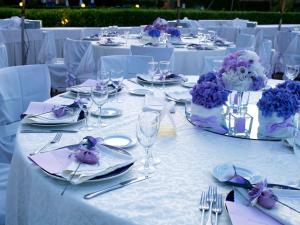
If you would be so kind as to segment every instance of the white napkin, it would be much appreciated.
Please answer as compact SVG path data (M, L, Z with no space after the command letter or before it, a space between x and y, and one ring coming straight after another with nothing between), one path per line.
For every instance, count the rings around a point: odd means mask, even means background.
M167 91L165 92L167 96L168 96L178 101L187 101L191 100L192 97L190 93L189 94L189 90L186 90L182 91Z
M286 225L293 225L300 224L300 214L277 202L274 208L270 210L264 208L256 204L255 207L271 217L282 223ZM278 197L279 200L288 205L298 210L300 210L300 191L290 190L273 189L274 194ZM248 194L246 190L242 188L235 188L234 195L235 193L234 198L236 202L241 203L245 205L249 205L248 200Z
M107 174L117 169L131 164L135 161L132 156L126 155L113 150L106 147L98 144L96 147L99 154L99 164L94 165L84 164L82 163L77 171L76 171L78 166L78 162L74 161L59 175L69 180L75 171L77 172L72 179L71 183L75 184L79 184L83 182L98 176L102 175Z

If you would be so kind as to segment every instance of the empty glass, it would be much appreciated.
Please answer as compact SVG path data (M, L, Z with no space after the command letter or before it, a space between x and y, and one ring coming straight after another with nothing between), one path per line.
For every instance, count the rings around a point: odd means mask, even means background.
M150 148L152 147L156 140L159 128L160 116L161 115L157 112L153 111L149 111L147 112L143 112L139 115L137 124L136 129L136 134L138 142L144 147L145 153L145 160L143 170L144 174L147 176L155 171L155 169L150 163L150 155L151 157Z
M157 73L158 69L158 62L152 61L148 63L148 73L151 77L151 88L153 91L153 88L154 84L153 86L154 77Z
M116 101L117 102L121 103L122 102L119 98L119 91L122 87L124 78L124 71L122 70L111 70L110 77L111 83L115 89L115 93Z
M285 70L285 74L284 74L287 79L290 80L295 80L293 79L297 78L299 71L299 66L297 65L286 65Z
M80 98L80 102L79 106L82 111L84 112L85 116L85 125L81 128L79 129L82 131L89 131L93 129L88 123L89 119L89 111L92 106L93 102L91 98L91 89L93 88L87 88L89 89L88 93L84 95L84 96Z
M168 61L160 61L159 63L159 67L160 73L163 83L163 89L165 89L165 83L167 75L169 75L170 71L170 62Z
M101 108L106 102L108 98L108 89L107 85L98 83L97 86L92 88L92 90L91 95L94 102L98 107L99 112L98 119L98 123L99 127L103 127L108 126L104 123L102 123L101 118Z

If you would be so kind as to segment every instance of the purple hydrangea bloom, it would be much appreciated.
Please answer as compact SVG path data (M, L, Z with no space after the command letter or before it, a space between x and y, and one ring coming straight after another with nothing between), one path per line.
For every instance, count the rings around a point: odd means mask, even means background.
M300 101L300 82L298 81L294 81L290 80L288 81L284 81L286 82L277 85L277 87L283 89L287 90L292 93L292 94L296 96L297 100Z
M203 82L195 85L191 91L192 98L192 102L195 104L200 105L206 108L212 108L217 107L222 105L226 102L228 97L228 93L224 88L223 86L217 83L211 82Z
M197 82L199 84L205 82L211 82L216 83L220 82L218 80L218 73L214 72L209 72L206 74L204 74L200 76Z
M159 29L155 28L150 29L148 31L148 35L153 38L157 38L160 37L160 33L161 33Z
M261 99L258 101L257 105L263 116L268 117L272 116L273 112L274 114L275 112L278 117L282 117L285 119L287 119L298 111L298 102L296 96L294 95L290 92L280 88L272 88L263 92Z
M170 37L175 37L180 38L181 34L181 31L180 33L179 29L173 27L169 27L171 28L168 28L166 32L172 36Z
M148 25L144 28L144 32L148 32L149 30L154 28L153 25Z

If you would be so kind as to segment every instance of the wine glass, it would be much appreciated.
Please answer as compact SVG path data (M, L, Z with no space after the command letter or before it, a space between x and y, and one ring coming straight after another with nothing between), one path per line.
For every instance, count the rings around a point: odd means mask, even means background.
M108 84L110 80L110 73L106 71L101 69L101 60L98 61L97 70L96 79L98 84L108 85Z
M285 70L285 74L284 74L287 79L290 80L295 80L293 79L297 78L299 71L299 66L297 65L286 65Z
M163 89L165 89L165 83L167 75L169 75L170 71L170 62L168 61L160 61L159 64L159 68L163 83Z
M123 102L119 99L119 91L122 87L124 78L124 71L122 70L111 70L110 77L111 83L115 89L115 92L116 102L121 103Z
M150 163L150 155L151 157L150 149L153 145L155 143L159 128L160 118L160 114L157 112L153 111L149 111L147 112L143 112L139 114L136 129L136 134L138 142L144 147L145 153L145 159L144 166L142 169L145 175L147 176L155 171L155 169Z
M148 64L148 73L151 77L151 88L153 91L154 83L153 85L154 77L157 73L158 69L158 62L152 61L151 60Z
M98 107L99 114L98 119L98 123L99 127L103 127L107 126L106 124L101 121L101 108L106 102L108 98L108 87L106 84L96 83L98 84L94 87L92 89L91 93L92 99L94 102Z
M79 105L80 109L84 112L85 118L85 125L81 128L79 129L82 131L89 131L94 129L88 124L89 118L89 111L92 106L93 102L91 98L91 87L87 87L88 91L84 96L80 98Z

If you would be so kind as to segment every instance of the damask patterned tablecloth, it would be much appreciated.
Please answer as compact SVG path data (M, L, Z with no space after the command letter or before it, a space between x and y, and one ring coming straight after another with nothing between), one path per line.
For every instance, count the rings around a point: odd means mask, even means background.
M84 200L83 195L119 182L121 178L103 182L87 183L69 187L64 196L60 195L66 183L51 178L44 173L27 158L28 154L33 152L51 140L55 134L32 134L18 133L15 154L12 161L7 200L7 225L56 225L83 225L128 224L163 225L191 225L200 224L200 218L201 214L198 208L201 192L207 190L209 185L216 185L224 197L232 188L219 183L212 177L211 172L216 165L227 162L246 167L268 178L269 182L285 184L290 184L300 180L299 151L293 153L279 142L245 140L218 135L195 128L185 119L184 106L176 105L176 112L173 116L177 127L177 135L170 137L158 137L157 141L153 148L154 155L160 157L161 161L152 177L148 180L125 187L102 195L90 200ZM105 120L109 125L104 128L96 129L90 132L81 132L74 134L64 133L60 142L56 144L53 148L79 142L85 135L102 136L118 133L128 134L134 137L137 117L143 106L144 98L130 95L124 91L119 98L124 101L116 105L123 110L123 116ZM136 159L141 159L144 155L143 149L138 145L128 150ZM220 225L231 224L230 219L225 209L220 218ZM138 176L137 168L141 165L137 162L133 170L122 178L122 181L129 177ZM49 102L70 103L70 99L55 97ZM184 88L177 86L170 86L169 89L180 90ZM157 95L161 90L156 88Z

